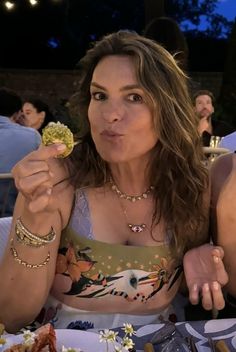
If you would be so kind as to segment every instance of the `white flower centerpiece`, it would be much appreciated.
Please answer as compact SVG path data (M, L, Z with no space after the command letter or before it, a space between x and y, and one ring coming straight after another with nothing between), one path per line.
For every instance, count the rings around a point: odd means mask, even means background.
M99 337L100 342L105 342L106 344L106 352L118 352L127 351L133 349L135 345L131 337L137 333L134 330L132 325L128 323L124 323L122 329L124 331L124 335L119 342L121 346L116 346L115 344L117 341L118 332L114 332L113 330L106 329L102 331L100 331L100 339ZM111 343L112 345L112 351L110 348Z

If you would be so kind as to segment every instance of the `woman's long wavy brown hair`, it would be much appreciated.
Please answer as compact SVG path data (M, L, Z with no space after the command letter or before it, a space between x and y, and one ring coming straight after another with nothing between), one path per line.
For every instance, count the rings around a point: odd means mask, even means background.
M132 57L135 66L137 78L139 83L147 94L153 114L154 124L158 137L158 141L153 151L148 177L151 184L155 186L154 197L156 206L153 217L154 225L163 219L167 225L167 232L171 234L170 238L171 248L177 257L181 257L186 250L203 243L207 240L204 228L207 221L207 204L205 195L208 187L208 179L207 172L202 163L203 155L200 138L197 129L197 119L193 111L187 85L188 80L185 74L177 65L174 59L164 48L153 41L131 32L121 31L106 36L94 45L80 61L78 65L79 81L79 90L73 100L77 107L77 112L80 123L80 142L74 150L70 158L71 172L75 175L74 180L76 187L92 186L96 187L104 185L109 179L109 167L106 162L102 160L96 149L90 133L88 118L88 108L90 101L90 85L94 69L102 58L109 55L127 55Z

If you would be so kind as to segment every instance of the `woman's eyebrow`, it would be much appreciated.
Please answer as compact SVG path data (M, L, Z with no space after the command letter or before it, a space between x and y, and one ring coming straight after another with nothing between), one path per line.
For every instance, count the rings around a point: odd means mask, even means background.
M95 82L91 82L91 85L89 86L93 87L104 90L106 90L106 88Z
M136 89L142 89L140 85L136 84L129 84L131 85L127 85L121 88L120 90L122 91ZM107 90L106 88L99 84L95 82L91 82L91 87L93 87L98 88L103 90Z
M121 88L121 91L128 90L137 89L141 90L142 89L140 85L136 84L130 84L132 85L127 85Z

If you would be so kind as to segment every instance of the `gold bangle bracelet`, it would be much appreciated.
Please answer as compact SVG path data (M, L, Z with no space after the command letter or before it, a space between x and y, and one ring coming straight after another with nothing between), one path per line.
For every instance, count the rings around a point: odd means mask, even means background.
M13 245L13 240L11 240L11 245L10 250L13 257L15 261L16 261L21 265L25 266L26 268L33 269L37 269L42 267L46 265L47 265L50 260L50 252L48 252L48 254L46 258L42 263L36 264L32 264L25 261L20 258L19 259L18 253L16 249Z
M39 236L29 231L24 225L21 220L21 218L16 219L15 232L18 242L22 243L23 244L35 247L40 247L50 243L54 241L56 237L56 234L53 228L51 226L51 229L47 235L43 236Z

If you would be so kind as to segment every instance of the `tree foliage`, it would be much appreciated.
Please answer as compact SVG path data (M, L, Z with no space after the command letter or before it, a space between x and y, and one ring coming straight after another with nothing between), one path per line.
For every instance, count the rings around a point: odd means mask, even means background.
M166 0L166 11L169 16L175 18L178 23L182 23L190 36L194 36L221 37L227 37L232 30L233 22L228 20L223 16L217 13L218 0ZM206 30L202 31L199 29L202 19L206 24ZM189 21L192 25L190 28Z
M222 85L219 100L220 107L220 111L224 119L230 122L236 129L236 22L235 20L232 32L229 39L228 46L227 55L225 63L225 69L224 69Z

